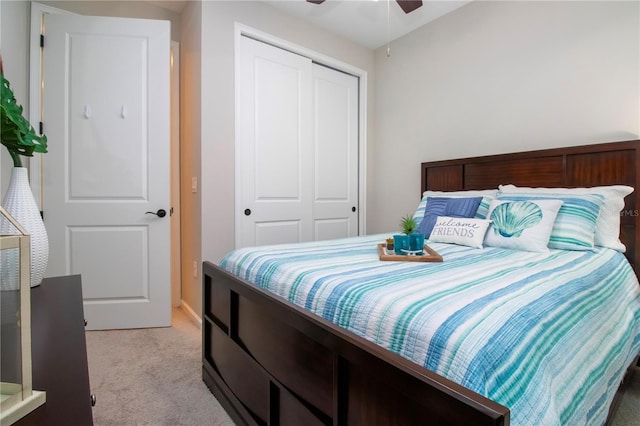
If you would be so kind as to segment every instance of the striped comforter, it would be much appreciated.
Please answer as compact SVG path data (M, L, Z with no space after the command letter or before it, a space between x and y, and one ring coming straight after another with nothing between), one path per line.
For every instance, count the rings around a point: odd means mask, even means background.
M604 423L612 399L626 368L640 350L640 289L637 279L623 255L613 250L579 251L552 250L547 254L524 252L489 247L481 250L446 244L431 244L444 258L444 263L400 262L379 261L376 247L387 235L375 235L340 240L240 249L228 254L220 264L224 269L278 295L330 321L509 408L513 425L599 425Z

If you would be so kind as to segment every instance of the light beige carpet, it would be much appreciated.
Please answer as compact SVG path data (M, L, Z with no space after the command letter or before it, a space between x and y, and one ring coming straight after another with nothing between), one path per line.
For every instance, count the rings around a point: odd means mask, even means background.
M173 309L172 327L134 330L88 331L86 335L91 390L96 396L96 405L93 409L94 425L99 426L127 426L131 425L168 426L230 425L234 424L202 381L201 338L200 329L179 309Z
M95 426L127 426L132 425L169 426L225 426L234 424L204 384L201 377L201 330L179 309L174 309L172 327L167 328L86 332L91 389L98 399L93 411ZM635 368L633 376L622 400L612 425L619 426L640 426L640 368Z
M640 367L634 367L630 377L628 378L629 382L616 413L616 414L611 423L612 426L640 426Z

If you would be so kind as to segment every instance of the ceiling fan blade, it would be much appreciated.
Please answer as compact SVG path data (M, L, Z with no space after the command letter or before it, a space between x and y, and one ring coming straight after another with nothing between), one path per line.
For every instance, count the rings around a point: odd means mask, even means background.
M320 4L324 2L326 0L308 0L306 1L314 4Z
M418 8L422 6L423 4L422 0L396 0L399 5L405 13L409 13ZM307 0L310 1L312 0Z

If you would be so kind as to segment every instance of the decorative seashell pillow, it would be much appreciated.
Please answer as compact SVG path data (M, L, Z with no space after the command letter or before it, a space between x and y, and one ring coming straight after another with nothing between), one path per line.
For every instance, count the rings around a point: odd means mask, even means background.
M539 194L527 194L509 193L497 197L502 200L506 199L514 201L531 201L541 199L557 199L563 201L554 223L548 244L548 248L568 250L590 250L594 248L595 240L596 226L604 199L603 195L595 194L561 194L557 193Z
M548 188L518 187L510 184L499 186L500 191L498 195L525 194L549 198L554 198L555 194L570 196L586 194L597 194L605 197L597 219L594 242L595 246L600 246L610 248L621 252L625 252L626 248L619 238L620 230L620 218L625 207L625 197L634 191L633 187L622 185L601 186L581 188Z
M492 222L485 236L484 245L534 252L548 252L548 242L559 210L563 203L563 200L503 200L495 199L491 201L487 218Z

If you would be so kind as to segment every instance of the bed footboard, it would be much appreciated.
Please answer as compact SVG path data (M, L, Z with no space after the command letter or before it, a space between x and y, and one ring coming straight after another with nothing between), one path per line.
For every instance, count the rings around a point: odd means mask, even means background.
M398 425L437 424L509 425L509 410L494 402L413 363L255 286L248 283L208 262L203 263L203 380L236 423L256 425Z

